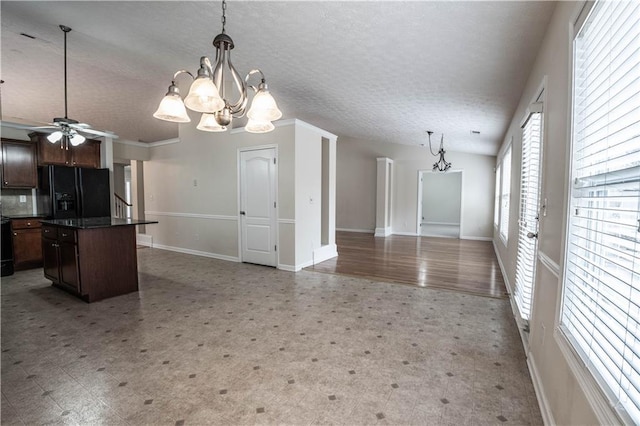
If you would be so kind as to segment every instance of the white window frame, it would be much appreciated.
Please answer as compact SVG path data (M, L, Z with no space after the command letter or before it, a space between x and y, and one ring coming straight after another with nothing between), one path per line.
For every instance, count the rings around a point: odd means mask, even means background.
M510 218L510 209L511 205L510 201L511 193L512 158L512 145L513 137L504 152L501 162L502 169L501 182L500 216L499 227L499 236L506 247L508 244L509 224Z
M578 217L581 210L593 209L579 199L585 199L585 192L587 197L595 197L596 202L603 202L600 196L609 196L609 191L614 191L616 183L613 176L615 172L622 173L627 172L638 173L633 171L633 166L626 165L619 171L615 166L611 166L612 163L607 163L607 168L596 174L587 175L576 181L576 162L578 162L574 153L578 139L576 131L576 111L578 111L575 101L577 94L576 82L573 76L573 72L579 66L576 52L574 52L574 63L572 69L573 91L571 102L574 110L571 114L572 129L570 135L571 139L569 187L566 220L564 263L561 279L561 305L558 311L558 331L555 335L559 345L583 390L585 394L601 423L606 424L620 423L620 421L631 424L640 422L640 414L637 409L638 403L635 403L635 407L626 405L627 403L618 399L617 393L622 391L617 389L613 389L608 385L598 369L599 359L602 358L602 349L598 347L595 351L590 349L590 347L598 346L602 343L608 343L608 339L601 337L597 337L603 330L596 331L596 327L604 323L608 329L615 327L615 324L611 324L606 321L607 316L611 316L605 305L611 303L606 298L606 294L611 291L606 289L607 284L597 284L594 288L593 286L585 285L578 287L574 284L573 297L569 293L569 286L570 274L576 275L576 273L570 271L572 259L576 259L576 255L571 252L574 246L574 241L583 237L572 237L572 221L576 214L576 206L578 206ZM568 297L576 298L575 289L579 289L583 292L587 291L593 292L589 299L593 300L596 304L590 307L595 309L596 313L593 320L597 325L593 327L588 316L578 322L574 321L573 324L578 324L573 326L567 317L565 319L565 309L571 309L571 307L567 308L569 301ZM640 257L638 250L640 250L640 237L632 232L627 234L635 239L635 254L629 255L636 261L632 274L632 280L636 293L631 290L630 298L634 298L637 293L636 279L638 278L637 268ZM595 10L594 3L587 3L574 25L576 40L581 32L584 24L590 14ZM588 218L590 224L583 228L587 236L585 241L589 241L598 242L598 235L605 235L603 231L592 227L601 219L594 219ZM590 260L586 258L581 259L590 265L592 264L597 268L598 257L606 260L606 262L611 262L616 259L611 260L605 252L609 248L605 245L600 245L601 249L593 250L595 260ZM619 369L620 373L617 377L628 385L629 378L628 374L633 374L634 369L631 373L626 372L628 368L638 368L630 366L638 362L636 358L631 364L627 364L626 361L621 364L617 364L613 362L614 367ZM600 151L596 149L596 154L604 153L602 155L606 156L609 150L609 146L616 146L617 142L615 140L614 133L609 133L609 126L605 123L601 128L605 128L606 132L607 148ZM575 330L585 327L593 330L588 334L591 336L589 346L585 346L579 342L584 336L580 337L580 331L572 332L571 327ZM632 318L637 310L637 303L635 309L633 306L635 299L630 299L627 305L622 305L627 318ZM625 340L631 333L631 339L637 342L632 346L637 346L638 337L637 325L630 329L628 324L634 324L627 322L625 328L626 335ZM628 21L631 15L637 19L640 9L633 13L620 13L621 20ZM611 210L610 201L604 200L604 207L597 207L606 213ZM628 151L621 158L627 156L635 158L640 152L634 151ZM611 363L609 358L613 359L616 357L605 350L605 362ZM621 221L609 222L621 227L625 226L629 228L628 223ZM611 109L605 109L603 106L600 110L606 110L607 121L610 115L615 118L616 114L610 114ZM606 177L603 184L593 185L600 177ZM624 43L610 43L618 47L618 54L624 45ZM618 28L622 26L617 20L610 28ZM636 138L629 139L634 148L637 141L637 135ZM626 91L625 95L632 99L633 91ZM614 7L623 3L613 2L608 4ZM617 80L611 83L607 80L607 87L612 87ZM595 282L605 279L600 276L595 276ZM588 144L582 146L592 149L596 145ZM599 163L594 159L587 163L590 165ZM610 274L612 271L605 267L605 274ZM633 415L628 412L629 407L636 412ZM629 349L631 353L635 352L637 357L637 349ZM627 34L633 34L630 29L626 28ZM628 67L634 69L633 61ZM615 31L605 31L601 32L608 34ZM581 183L586 186L575 185L576 182ZM635 199L640 203L640 197L636 196ZM631 106L631 111L634 111L635 106ZM583 212L583 217L587 217L585 212ZM593 276L593 273L585 271L587 273ZM623 86L633 88L633 84L629 86ZM608 102L604 102L603 105L608 105ZM637 390L635 395L634 398L637 398ZM601 297L601 291L605 291ZM615 303L609 306L615 307ZM615 265L610 267L616 269ZM626 73L622 75L626 78ZM612 123L610 127L615 127ZM573 195L578 193L578 197ZM574 260L574 265L578 263ZM608 70L609 66L604 68ZM579 193L583 193L581 197ZM638 217L640 220L640 213ZM625 229L625 236L627 232Z
M500 210L500 204L501 196L500 198L501 190L501 164L497 164L495 171L495 183L494 216L494 228L499 230Z

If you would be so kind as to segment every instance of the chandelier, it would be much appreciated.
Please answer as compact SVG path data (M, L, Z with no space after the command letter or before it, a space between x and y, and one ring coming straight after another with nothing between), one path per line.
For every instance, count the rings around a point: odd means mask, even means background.
M445 151L443 145L443 140L444 136L442 133L441 139L440 146L439 150L437 154L433 152L431 144L431 137L432 131L427 131L428 136L429 140L429 145L430 151L433 156L439 156L438 160L433 166L433 171L438 171L442 172L446 171L450 168L452 164L444 159Z
M252 69L243 80L231 62L230 55L234 45L233 39L225 33L226 15L226 0L222 0L222 32L214 38L213 44L216 49L216 63L213 67L209 58L204 56L200 58L200 67L195 78L188 70L180 70L176 72L166 94L153 116L162 120L181 123L191 122L185 107L202 114L197 130L216 132L226 131L234 117L239 118L247 114L248 122L244 129L252 133L265 133L274 129L273 121L278 120L282 115L268 89L264 74L258 69ZM194 80L187 95L183 100L175 83L176 78L182 74L188 74ZM234 101L229 100L226 93L227 83L234 85L240 96ZM248 84L250 77L259 73L261 80L257 87ZM250 107L247 112L248 96L248 88L252 89L255 93Z

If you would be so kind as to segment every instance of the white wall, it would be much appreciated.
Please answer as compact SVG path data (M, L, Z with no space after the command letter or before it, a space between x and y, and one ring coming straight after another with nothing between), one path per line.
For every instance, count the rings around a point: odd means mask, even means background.
M551 424L594 424L611 423L596 415L597 392L591 392L587 380L583 381L583 367L574 362L576 356L567 351L565 339L556 331L561 293L561 278L565 233L565 222L570 115L571 26L582 7L582 2L559 2L548 28L544 40L514 116L506 134L502 150L513 135L512 173L509 232L508 245L504 245L496 231L494 235L494 244L506 278L512 285L515 281L515 268L517 245L521 151L522 133L520 129L520 122L546 76L544 115L542 183L541 198L547 198L547 215L540 218L539 243L539 252L528 343L528 360L533 379L546 421Z
M338 141L337 166L337 229L345 229L373 231L376 225L376 157L387 157L393 160L392 232L417 235L418 177L418 170L431 170L435 159L425 147L386 143L378 143L350 138L342 138ZM496 157L456 152L446 152L447 161L452 162L454 170L463 170L463 228L461 232L462 238L490 239L493 234L493 210L495 177L494 170Z
M422 223L455 224L459 224L460 220L461 194L462 188L462 173L456 172L441 173L439 172L423 173L422 208Z

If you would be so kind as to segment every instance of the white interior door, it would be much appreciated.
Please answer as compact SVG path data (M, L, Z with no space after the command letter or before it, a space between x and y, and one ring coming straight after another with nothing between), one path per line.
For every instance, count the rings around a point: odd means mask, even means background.
M277 266L276 201L276 187L277 181L276 156L275 147L257 150L244 151L240 152L240 207L241 247L242 261L252 263L271 266Z

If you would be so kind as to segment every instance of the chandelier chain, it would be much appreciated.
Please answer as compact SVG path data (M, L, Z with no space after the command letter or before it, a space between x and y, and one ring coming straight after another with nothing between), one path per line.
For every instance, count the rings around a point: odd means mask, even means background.
M226 10L227 6L226 4L226 0L223 0L222 3L222 15L221 19L222 25L222 31L223 35L225 33L226 15Z

